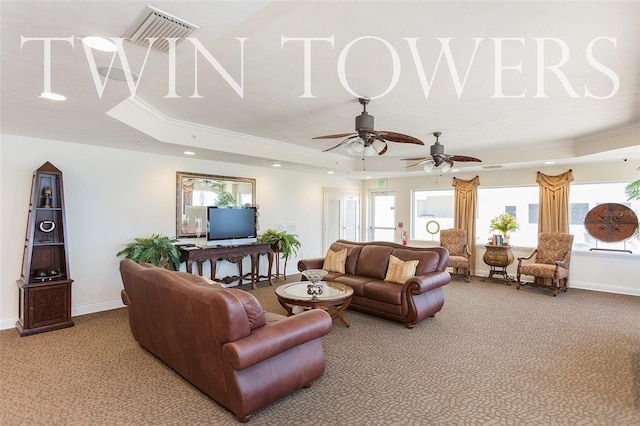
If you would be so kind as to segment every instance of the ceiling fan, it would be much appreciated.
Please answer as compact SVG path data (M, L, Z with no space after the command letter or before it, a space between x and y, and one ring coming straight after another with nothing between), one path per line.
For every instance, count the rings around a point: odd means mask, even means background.
M425 171L430 172L439 167L441 167L442 173L444 173L452 167L455 161L464 162L481 162L481 160L473 157L458 155L449 155L444 153L444 145L441 145L438 140L442 133L443 132L434 132L433 135L435 136L436 140L435 144L430 146L430 157L406 158L401 160L406 161L418 161L417 163L407 166L407 168L423 164Z
M321 152L326 152L344 145L348 153L357 154L362 153L367 156L371 156L376 154L383 155L388 149L387 142L409 143L421 145L425 145L422 141L414 137L395 132L374 130L374 117L368 114L366 107L370 100L369 98L359 98L359 102L363 107L363 112L355 118L355 132L327 135L314 137L311 139L331 139L344 138L340 143Z

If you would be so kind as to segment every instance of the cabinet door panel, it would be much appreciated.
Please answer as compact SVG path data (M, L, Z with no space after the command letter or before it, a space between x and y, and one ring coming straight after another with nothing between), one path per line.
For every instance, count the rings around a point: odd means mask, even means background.
M60 284L54 284L43 287L35 288L30 290L29 324L33 327L41 327L66 321L68 320L69 304L70 293L68 290L71 283L64 283Z

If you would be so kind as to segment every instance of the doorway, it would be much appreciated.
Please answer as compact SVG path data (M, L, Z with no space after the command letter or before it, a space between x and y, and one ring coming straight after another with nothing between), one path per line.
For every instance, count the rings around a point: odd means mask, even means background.
M343 239L351 241L360 241L360 194L356 191L325 188L324 199L324 216L323 251L326 252L331 244L339 239Z
M395 200L395 192L389 191L371 191L371 202L370 221L371 225L369 229L369 241L385 241L394 242L396 227Z

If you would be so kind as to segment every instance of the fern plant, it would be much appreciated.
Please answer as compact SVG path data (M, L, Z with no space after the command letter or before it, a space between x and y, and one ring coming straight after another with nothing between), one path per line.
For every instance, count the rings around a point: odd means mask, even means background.
M280 252L285 260L297 253L301 245L297 235L289 233L286 231L278 231L273 229L269 229L259 236L259 241L263 243L268 243L272 245L276 251Z
M144 237L136 238L123 249L116 254L117 257L123 255L128 259L130 259L137 263L150 263L160 267L164 267L168 266L170 270L178 270L180 265L180 253L174 243L178 241L177 239L157 234L154 234L149 237Z
M633 182L632 182L625 187L625 192L628 198L628 200L640 200L640 179ZM640 171L640 167L636 170Z

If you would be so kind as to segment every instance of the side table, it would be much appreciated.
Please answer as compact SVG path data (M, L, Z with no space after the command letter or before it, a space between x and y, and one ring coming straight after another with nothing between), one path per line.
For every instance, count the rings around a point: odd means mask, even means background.
M243 279L250 279L253 289L257 289L256 280L265 277L259 275L259 264L258 260L259 256L266 254L268 259L268 267L267 278L270 285L273 285L271 274L273 259L273 252L271 244L263 243L253 243L251 244L232 246L220 246L181 248L181 262L186 262L186 271L191 274L193 270L193 263L195 262L198 268L198 273L201 277L203 273L203 264L207 262L211 263L211 279L216 281L216 262L222 260L237 264L239 271L238 275L223 278L219 280L226 284L239 281L241 285ZM245 256L251 256L251 273L244 274L242 270L242 262Z
M513 263L514 257L511 251L511 245L491 245L487 244L485 247L485 252L483 256L483 261L491 268L487 278L491 278L495 275L502 275L506 284L511 286L511 281L514 281L514 278L509 276L507 272L507 267Z

